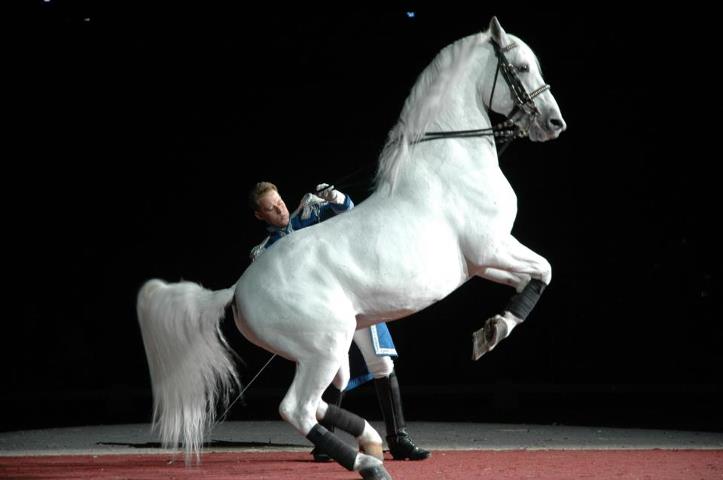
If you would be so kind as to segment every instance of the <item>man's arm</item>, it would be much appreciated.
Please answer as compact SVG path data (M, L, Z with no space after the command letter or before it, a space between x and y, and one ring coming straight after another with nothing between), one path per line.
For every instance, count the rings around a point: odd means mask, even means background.
M330 209L335 215L351 209L354 207L353 202L350 197L337 190L333 186L323 183L316 187L318 196L322 198L328 202L328 204L322 207L322 210L326 209Z
M351 209L354 207L354 203L348 195L345 195L344 202L340 204L329 202L328 204L330 208L334 211L334 213L338 214Z

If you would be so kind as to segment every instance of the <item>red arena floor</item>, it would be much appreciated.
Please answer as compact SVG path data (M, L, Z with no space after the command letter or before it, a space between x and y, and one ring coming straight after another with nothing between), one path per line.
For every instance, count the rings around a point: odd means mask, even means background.
M394 480L451 480L474 479L507 480L538 479L542 480L589 479L612 480L723 480L723 433L712 432L505 424L416 422L408 425L417 444L433 451L431 459L419 462L386 460L385 465ZM146 424L92 426L10 432L0 432L0 479L79 479L118 480L122 479L177 480L191 479L242 480L353 480L361 478L357 473L347 471L335 463L314 463L310 454L311 445L282 421L264 422L225 422L215 429L202 455L200 465L186 467L183 455L173 455L160 449L156 439Z
M422 462L386 461L386 467L395 480L451 480L474 479L507 480L531 479L552 480L593 479L640 480L723 479L723 450L619 450L469 451L435 451L430 459ZM327 480L351 480L361 478L354 472L349 472L334 463L319 464L312 461L307 452L239 452L235 453L209 453L204 455L201 466L186 467L182 458L174 460L171 456L160 454L114 455L85 455L0 457L0 479L135 479L282 480L312 479Z

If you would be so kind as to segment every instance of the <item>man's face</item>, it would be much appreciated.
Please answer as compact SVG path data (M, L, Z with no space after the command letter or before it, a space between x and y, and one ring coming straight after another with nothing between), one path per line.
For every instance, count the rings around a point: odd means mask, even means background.
M269 224L281 228L286 226L289 221L289 212L284 202L276 190L271 190L258 199L258 207L255 213L256 218L263 220Z

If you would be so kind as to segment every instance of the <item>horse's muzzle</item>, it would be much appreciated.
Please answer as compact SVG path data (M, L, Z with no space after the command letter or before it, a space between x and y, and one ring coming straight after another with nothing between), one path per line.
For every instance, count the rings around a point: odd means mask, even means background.
M529 130L529 139L536 142L543 142L555 139L567 128L566 123L560 114L556 112L551 115L537 116L531 123Z

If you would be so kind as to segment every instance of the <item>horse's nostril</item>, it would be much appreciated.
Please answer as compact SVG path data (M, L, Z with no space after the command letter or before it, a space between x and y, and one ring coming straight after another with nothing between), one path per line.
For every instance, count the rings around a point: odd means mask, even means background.
M564 123L561 119L555 118L551 118L548 122L551 128L551 129L556 130L562 129L564 127Z

